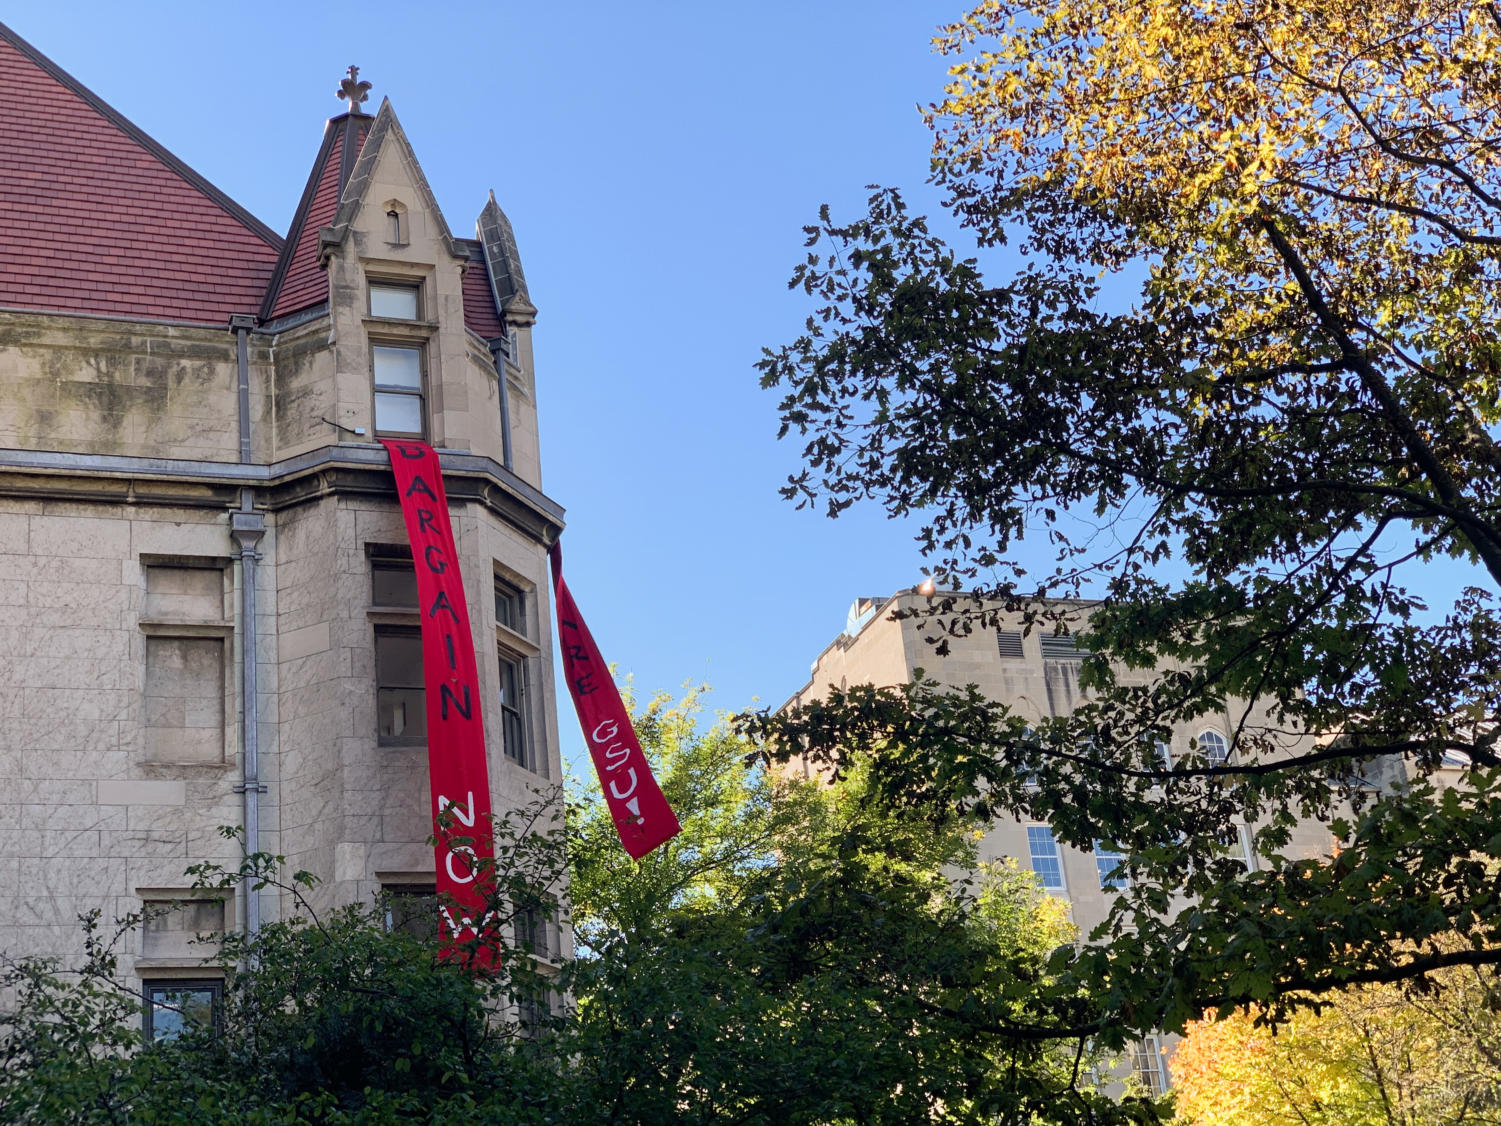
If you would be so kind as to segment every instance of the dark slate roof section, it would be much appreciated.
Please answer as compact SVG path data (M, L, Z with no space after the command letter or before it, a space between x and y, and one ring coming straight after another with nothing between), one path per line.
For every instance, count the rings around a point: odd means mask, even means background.
M417 159L387 97L374 118L348 182L345 186L337 212L330 222L326 241L336 244L342 243L359 208L383 145L394 141L405 150L416 186L429 213L436 222L439 236L449 253L457 260L467 258L467 252L452 235ZM371 122L367 115L360 120Z
M345 114L330 119L272 278L259 311L262 321L283 316L328 300L327 274L320 260L319 231L333 217L354 165L354 156L363 145L371 120L366 114Z
M513 303L531 306L530 300L513 229L508 218L498 205L491 190L488 201L477 222L477 232L484 249L488 269L497 306L503 311Z
M281 247L281 238L4 25L0 23L0 307L225 326L231 314L255 310Z
M494 299L482 246L477 240L460 239L456 242L469 251L469 265L463 275L462 292L465 326L488 342L497 340L504 336L506 331Z

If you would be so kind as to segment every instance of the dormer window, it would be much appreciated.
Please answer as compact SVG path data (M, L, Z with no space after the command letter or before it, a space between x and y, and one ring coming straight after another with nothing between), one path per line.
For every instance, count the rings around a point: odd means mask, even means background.
M408 320L418 320L420 315L420 285L381 281L370 283L369 290L370 316Z

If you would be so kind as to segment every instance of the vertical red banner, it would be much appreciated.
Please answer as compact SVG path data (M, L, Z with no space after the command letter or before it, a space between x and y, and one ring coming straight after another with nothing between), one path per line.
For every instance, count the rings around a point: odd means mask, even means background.
M565 676L610 811L623 847L637 861L679 832L681 826L656 781L637 738L618 689L562 577L561 546L554 544L549 553L555 590L559 644Z
M438 457L425 442L406 440L382 440L390 458L413 555L420 611L426 706L426 727L436 852L436 886L442 900L440 930L451 951L456 944L494 939L484 920L494 888L477 870L480 861L493 861L490 793L478 672L467 608ZM496 947L487 940L478 946L473 961L482 965L491 962Z

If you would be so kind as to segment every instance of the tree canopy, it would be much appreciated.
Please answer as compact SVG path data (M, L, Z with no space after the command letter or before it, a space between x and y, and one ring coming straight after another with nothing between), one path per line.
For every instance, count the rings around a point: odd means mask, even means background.
M1219 1021L1195 1022L1172 1060L1177 1109L1183 1122L1196 1126L1414 1126L1430 1123L1485 1126L1501 1122L1501 1028L1496 1017L1498 982L1493 968L1445 969L1424 989L1393 985L1363 987L1337 995L1317 1012L1305 1009L1274 1032L1251 1011L1239 1012Z
M225 974L220 1020L149 1045L141 1043L139 997L117 975L116 940L94 920L88 961L76 974L42 962L0 963L0 986L16 999L0 1007L0 1120L17 1123L372 1124L405 1121L773 1126L993 1122L1126 1124L1159 1121L1161 1106L1142 1096L1113 1100L1090 1085L1097 1056L1084 1041L1046 1042L1011 1036L1009 1026L1028 1017L1052 951L1075 938L1063 907L1013 866L977 867L974 833L877 800L859 763L837 787L774 778L750 762L752 748L722 723L700 730L696 694L676 703L658 697L636 712L639 733L684 831L638 864L621 851L604 797L587 786L575 789L567 835L579 959L564 962L519 914L557 886L563 839L546 823L551 801L496 826L496 926L479 930L500 947L498 959L475 959L479 973L439 951L434 937L389 930L384 904L295 912L252 937L231 934L205 953ZM255 856L238 872L198 866L205 882L281 879L275 857ZM304 877L285 885L299 897Z
M1059 983L1090 987L1097 1010L1064 1004L1029 1035L1179 1028L1208 1008L1267 1003L1271 1013L1350 983L1400 980L1451 964L1501 963L1501 885L1485 858L1501 855L1497 590L1501 587L1496 247L1501 244L1501 13L1493 6L1419 0L1175 0L1123 6L1096 0L991 0L939 36L938 49L956 55L950 85L926 113L935 133L933 178L986 260L956 252L892 190L876 190L866 216L841 222L823 210L792 281L818 303L804 335L762 359L762 384L781 390L782 433L802 438L804 467L784 492L835 514L860 501L915 519L941 589L927 618L934 643L1021 609L1034 629L1067 629L1062 596L1090 597L1084 707L1032 730L1002 704L932 685L842 692L799 712L751 722L778 756L807 754L835 769L852 749L877 747L874 784L893 799L980 820L1001 809L1047 820L1076 847L1107 839L1128 851L1132 883L1094 945L1055 964ZM1193 755L1164 768L1153 747L1172 728L1216 711L1234 720L1228 763ZM1347 847L1326 863L1283 856L1290 825L1321 817ZM1262 870L1246 876L1222 857L1233 816L1255 823ZM1055 566L1030 575L1014 559L1023 535L1056 546ZM1439 558L1466 575L1454 590L1417 593ZM987 278L1003 242L1021 255L1013 275ZM1157 670L1146 687L1121 680L1124 668ZM1139 284L1131 307L1105 299L1108 293ZM1443 763L1460 769L1457 787L1431 777ZM1079 534L1083 512L1114 527Z

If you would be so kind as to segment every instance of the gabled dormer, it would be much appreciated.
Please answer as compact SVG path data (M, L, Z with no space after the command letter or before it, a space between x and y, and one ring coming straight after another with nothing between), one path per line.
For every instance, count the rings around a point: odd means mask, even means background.
M484 454L536 484L539 479L529 329L535 317L509 223L492 198L481 217L477 239L454 237L389 100L371 117L359 109L366 88L353 69L345 84L351 110L330 121L263 310L263 324L286 343L276 402L279 458L336 441L368 441L380 437L421 437L436 446Z

